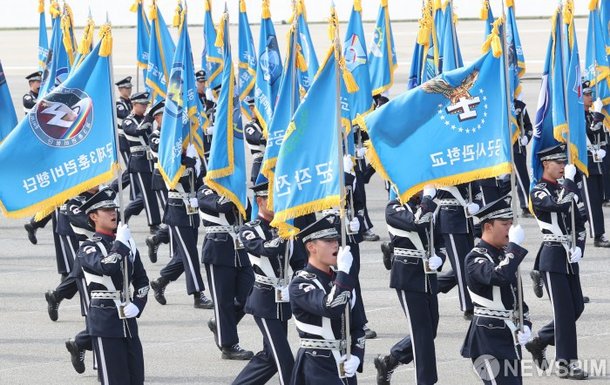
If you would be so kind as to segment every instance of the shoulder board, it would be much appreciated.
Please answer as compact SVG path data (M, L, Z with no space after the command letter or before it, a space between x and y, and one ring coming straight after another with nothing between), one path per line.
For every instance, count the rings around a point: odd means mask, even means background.
M298 276L305 279L310 280L316 279L318 277L314 274L303 270L301 270L296 273L297 277Z
M486 248L476 247L474 248L473 248L472 252L480 254L487 254L487 252L488 252Z
M96 243L102 241L102 237L96 236L94 236L89 239L92 242Z
M260 219L256 219L246 223L247 226L251 227L255 227L259 225L260 225L261 222Z

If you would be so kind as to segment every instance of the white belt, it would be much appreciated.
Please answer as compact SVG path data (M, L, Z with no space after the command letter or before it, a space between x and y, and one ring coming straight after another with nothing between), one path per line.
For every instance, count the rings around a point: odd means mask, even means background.
M439 205L444 206L462 206L457 199L440 199L438 202Z
M252 154L253 159L258 159L263 157L265 153L259 152L257 153Z
M120 301L121 299L121 292L117 291L92 291L91 294L91 299L105 299L109 300Z
M568 243L572 240L569 236L565 235L543 234L543 241L548 242L553 242Z
M481 307L475 306L474 309L474 315L505 320L512 320L514 315L513 310L498 310Z
M394 255L397 256L413 257L418 258L426 258L428 253L424 250L417 250L402 248L396 248L395 246L394 251Z
M233 226L206 226L204 229L206 233L235 233L235 230Z
M168 198L173 199L181 199L185 200L188 199L193 198L197 195L194 193L189 193L181 192L169 191L168 194Z
M149 146L141 145L137 145L139 146L131 146L130 149L131 152L146 151L149 149Z
M345 349L346 345L346 340L332 340L316 339L300 338L300 347L305 348L317 349L332 350L340 350Z
M276 287L277 286L283 286L284 284L284 280L279 278L272 277L268 277L260 274L255 274L255 282L259 283Z

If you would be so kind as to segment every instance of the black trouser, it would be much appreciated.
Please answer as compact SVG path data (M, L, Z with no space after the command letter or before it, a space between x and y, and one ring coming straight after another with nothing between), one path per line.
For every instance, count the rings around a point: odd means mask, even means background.
M102 385L139 385L144 383L144 363L142 346L139 338L137 335L130 338L115 338L93 337L93 345L95 350L98 369L98 376Z
M527 155L524 147L521 153L517 152L514 153L515 175L516 182L517 188L517 194L519 198L520 204L521 209L527 209L529 200L529 192L530 182L529 175L527 167Z
M490 355L485 355L476 358L472 358L474 370L485 385L522 385L523 381L522 382L521 366L519 361L515 359L501 359L499 360Z
M603 190L603 175L590 175L589 177L583 176L584 182L586 182L582 184L584 192L584 201L586 208L589 221L589 227L590 235L596 238L605 234L604 213L603 215L602 203L604 191Z
M131 201L125 210L125 221L127 222L131 216L139 214L141 211L143 206L146 212L148 224L149 226L158 225L161 223L161 219L158 201L156 196L151 189L151 184L152 174L145 172L136 172L132 173L134 181L140 190L137 199Z
M170 281L175 281L184 272L186 272L185 279L186 277L187 294L194 294L206 290L202 279L197 247L198 229L191 227L168 226L170 230L170 234L172 254L172 259L160 272L161 277L168 279Z
M450 261L454 274L453 278L449 275L444 275L439 278L439 291L444 293L448 292L451 288L457 284L459 293L461 311L472 310L473 306L467 289L464 268L464 260L467 254L472 250L474 242L470 234L443 234L448 257Z
M73 298L78 291L77 280L71 273L67 278L56 287L55 292L55 296L58 300L69 299Z
M57 243L55 244L56 254L57 270L59 274L66 275L71 273L74 263L74 259L79 247L78 239L74 236L56 234L54 231L54 237Z

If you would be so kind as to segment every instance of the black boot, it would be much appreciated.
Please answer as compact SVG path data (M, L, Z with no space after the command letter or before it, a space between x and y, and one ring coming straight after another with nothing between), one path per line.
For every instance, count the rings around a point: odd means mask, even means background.
M58 308L61 301L61 299L58 299L55 291L54 290L50 290L45 293L45 298L47 302L48 306L48 314L51 320L53 321L57 321L58 317Z
M594 239L594 246L597 247L606 248L610 248L610 240L604 235L600 235L602 236L596 237Z
M145 241L148 248L148 256L150 260L153 264L157 262L157 254L158 248L160 243L158 239L155 235L151 235L153 236L148 236Z
M159 277L159 278L150 282L150 285L154 292L154 297L160 305L164 305L167 303L164 294L166 287L169 283L169 280L163 277Z
M36 234L37 228L31 223L33 222L29 222L25 224L24 223L24 227L27 232L29 241L33 244L36 245L37 243L37 239Z
M196 293L192 296L194 296L194 308L207 309L213 309L214 305L213 301L206 296L204 291L199 292L201 293Z
M365 333L365 338L368 339L373 339L377 338L377 333L373 330L368 327L368 325L364 325L363 328L363 329Z
M400 362L394 358L391 354L384 356L380 355L374 359L374 365L377 370L377 385L390 385L391 377L394 371L400 364Z
M391 270L392 264L392 259L393 253L392 249L391 244L390 242L382 242L381 245L381 249L383 256L382 255L383 264L386 269L387 270Z
M64 343L67 349L71 355L71 361L74 368L77 373L82 374L85 370L85 362L84 364L85 351L84 349L80 349L78 345L76 344L74 340L70 339Z
M547 370L549 365L546 356L546 345L541 341L539 337L532 338L532 340L525 344L525 348L532 354L532 357L537 367L543 370Z
M532 280L533 288L535 294L537 298L542 298L543 294L543 283L541 277L540 272L536 270L533 270L530 272L530 276Z
M230 347L222 347L221 352L222 350L221 358L231 360L250 360L253 356L253 351L244 350L238 343Z
M565 362L559 362L558 365L557 376L561 379L584 380L588 378L588 373L581 368L578 367L576 362L568 364Z

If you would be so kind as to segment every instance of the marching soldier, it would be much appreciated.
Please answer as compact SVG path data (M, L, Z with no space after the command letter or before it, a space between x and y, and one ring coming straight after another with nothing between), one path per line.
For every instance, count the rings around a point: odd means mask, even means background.
M118 89L119 94L119 98L116 102L116 109L119 139L118 145L120 154L126 167L129 165L129 143L125 137L122 127L123 120L129 116L133 108L132 103L130 98L132 89L131 76L128 76L115 83ZM124 187L128 185L130 186L130 200L135 200L138 194L136 183L133 181L133 177L131 173L125 172L122 176L123 181L122 182Z
M128 169L139 188L140 196L135 200L130 202L125 211L125 223L128 223L131 216L138 214L141 210L142 202L146 212L148 224L152 234L157 230L161 221L159 206L156 195L151 192L151 182L153 167L150 155L149 137L152 132L152 123L153 119L150 114L145 114L149 96L149 92L141 92L133 95L131 98L133 105L132 113L124 120L122 125L126 138L129 142L130 148L130 157Z
M513 157L515 168L516 185L521 211L523 216L531 216L528 206L528 194L530 183L529 175L527 167L527 145L531 140L533 133L532 124L524 102L515 98L513 102L517 121L521 131L518 139L513 145Z
M589 82L587 81L582 84L583 90L583 99L585 111L586 122L588 162L588 176L583 176L584 180L583 187L584 199L588 217L590 234L594 237L594 246L599 247L610 248L610 241L605 235L605 228L602 204L604 193L604 173L605 165L603 160L606 155L606 135L603 124L604 116L601 112L603 104L599 99L593 103L592 98L592 88L589 87ZM589 110L593 107L592 111Z
M386 207L386 220L394 250L394 257L391 270L390 287L395 289L402 308L409 324L410 335L402 339L392 347L389 355L375 357L374 364L377 370L377 385L389 385L393 372L399 365L414 362L416 380L416 384L434 384L438 381L434 340L436 336L439 319L436 271L443 264L444 251L441 247L443 238L435 237L435 250L431 255L430 240L430 225L436 206L432 200L436 194L436 189L428 187L423 190L423 199L418 203L419 197L415 196L404 205L397 199L391 200Z
M554 319L538 331L538 336L526 345L527 350L531 352L534 360L538 366L544 369L548 366L545 356L546 346L555 344L556 349L556 358L555 362L559 363L559 378L584 379L589 375L577 365L577 341L576 322L584 309L584 304L579 275L579 262L582 257L586 236L583 218L575 207L579 199L578 188L574 181L576 170L574 165L567 165L566 146L562 144L541 150L537 154L543 166L542 180L531 190L530 195L536 219L543 234L543 240L534 265L534 270L540 271L552 305ZM571 214L575 216L575 228L572 228ZM570 241L575 231L575 245ZM558 182L562 177L563 183Z
M140 316L146 304L149 287L149 282L128 226L124 224L117 227L118 218L114 192L110 189L102 189L80 207L87 215L95 230L95 234L81 245L78 255L91 299L87 322L88 330L93 340L101 383L114 385L119 384L139 385L144 383L144 364L142 346L139 338L136 317ZM123 298L124 284L133 285L134 298ZM123 269L126 264L129 272L124 274ZM129 281L124 283L124 276L128 277Z
M364 326L365 320L364 314L354 306L355 284L354 278L349 274L353 259L348 246L344 248L339 248L339 234L336 229L336 223L338 219L335 215L327 215L299 232L299 238L304 242L308 257L308 262L304 269L298 272L289 287L290 302L300 340L300 347L297 354L290 384L294 385L319 384L356 384L356 371L361 372L365 346ZM348 343L350 348L350 355L345 354ZM330 268L336 265L336 271Z
M287 384L290 379L294 364L294 359L287 337L288 327L287 323L292 315L290 307L288 285L292 272L302 269L305 264L305 255L296 253L297 249L293 248L293 241L286 242L278 236L277 230L270 226L274 213L267 208L268 198L268 181L252 187L259 210L257 219L247 223L240 229L239 238L244 245L254 270L255 282L252 290L246 302L245 312L252 315L263 336L263 349L254 356L235 379L232 385L243 384L265 384L278 372L280 384ZM289 264L285 263L288 257Z
M24 112L26 116L31 109L36 103L39 95L39 90L41 85L42 77L42 71L37 71L33 73L26 76L25 79L27 78L30 89L23 97L23 102Z
M250 360L254 353L241 348L237 331L237 325L245 315L244 308L247 297L254 283L254 274L247 254L237 236L236 229L240 227L242 219L235 204L225 197L218 194L206 185L202 185L197 192L197 196L202 222L205 228L206 235L202 250L202 261L205 265L214 304L214 317L208 321L208 326L214 335L216 344L222 353L220 358L234 360Z
M256 183L261 167L266 145L266 140L263 134L263 130L258 121L258 119L254 113L254 105L255 101L253 97L250 96L246 98L246 102L252 113L253 118L244 126L244 133L247 144L253 159L250 180L252 184Z
M521 226L512 226L513 213L510 205L511 197L504 197L485 206L476 214L481 223L482 229L481 240L465 259L466 281L474 306L474 315L469 327L461 352L462 356L472 359L475 370L485 384L522 385L521 372L521 347L531 339L531 325L526 305L518 301L518 283L517 274L519 265L527 254L527 250L520 246L525 239L525 233ZM519 315L523 311L523 331L520 330ZM499 363L499 371L495 371L491 368Z
M185 170L174 188L169 190L163 221L169 228L173 254L171 261L161 270L159 279L151 281L151 287L154 291L156 300L162 305L166 305L166 299L164 293L167 285L186 272L187 295L194 295L194 308L213 309L213 303L205 294L205 288L201 275L197 249L197 245L199 222L199 216L198 209L199 203L196 197L196 191L201 184L198 172L197 162L199 162L197 151L191 143L182 159L182 163L185 167Z
M197 87L197 91L199 99L206 112L214 108L214 102L207 99L206 94L206 82L207 78L205 70L201 69L195 73ZM206 159L206 161L209 156L211 145L213 132L214 128L211 123L206 129L204 138L203 142L204 148L204 152Z

